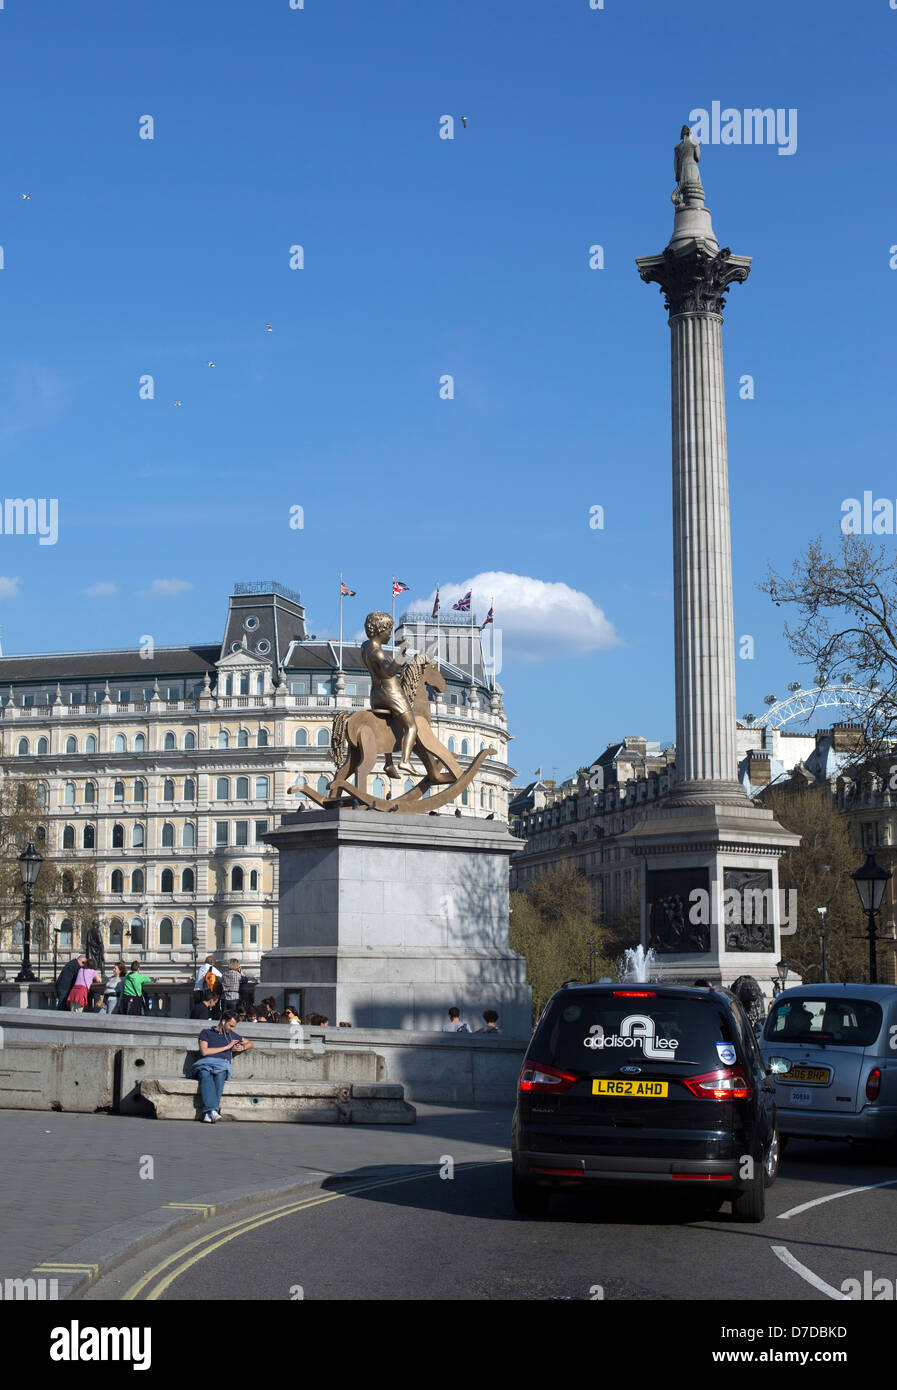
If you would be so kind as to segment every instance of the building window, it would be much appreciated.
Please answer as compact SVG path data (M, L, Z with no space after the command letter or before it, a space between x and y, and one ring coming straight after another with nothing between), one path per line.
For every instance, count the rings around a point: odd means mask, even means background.
M174 875L172 869L163 869L161 876L161 893L174 893Z
M255 798L266 800L269 795L269 778L265 776L255 778Z
M27 756L29 753L29 743L27 738L21 738L18 743L18 756Z
M228 822L222 822L220 821L215 823L215 843L216 847L224 847L228 845Z
M61 890L63 895L70 896L74 893L74 880L73 876L70 872L66 871L61 874Z
M84 826L83 833L83 849L95 849L95 843L96 831L94 826L89 824Z
M225 679L224 692L226 696L231 696L233 693L233 677L229 674ZM232 650L238 650L240 647L232 645Z
M262 836L267 833L268 827L268 820L257 820L254 822L255 830L255 843L263 843Z
M119 734L115 737L114 744L114 753L123 753L127 751L126 744L126 740L124 734Z
M69 805L75 805L75 784L71 782L66 782L64 789L64 804Z
M372 785L372 794L377 797L383 797L385 794L385 788L383 780L379 777L374 777Z
M131 892L135 894L142 894L145 890L145 876L142 869L135 869L132 874L131 879Z
M348 696L357 696L357 683L349 683L346 684L344 693Z
M109 941L110 947L117 947L121 949L123 945L123 922L117 918L113 918L110 924L109 931ZM112 890L116 892L121 890Z
M322 775L317 780L317 791L320 793L326 793L329 785L327 777Z
M194 732L187 732L184 737L184 749L187 751L195 750L196 746L196 740Z
M183 871L182 878L182 892L187 893L191 893L195 891L195 874L193 868L187 868Z
M490 787L488 794L488 808L491 812L493 809L493 791Z
M134 824L132 831L132 848L141 848L145 847L145 827L141 824Z
M239 693L241 696L245 696L249 694L249 673L242 673L239 678ZM240 746L247 746L245 745L237 744Z
M74 827L70 825L65 825L63 832L63 836L62 845L63 849L74 849L75 837Z
M85 753L90 754L95 754L97 750L97 738L93 735L88 735L85 741Z
M90 781L86 781L84 788L84 800L85 804L94 804L96 800L96 785Z
M461 756L469 756L469 741L467 738L463 738L461 744Z
M67 755L77 754L77 739L73 736L69 736L66 741L65 751Z
M110 882L110 892L120 894L124 892L123 872L118 869L112 871Z
M231 876L231 882L230 887L232 892L242 892L244 888L244 872L241 867L236 866L232 869Z
M39 782L37 788L37 799L39 805L44 806L48 805L48 797L49 793L48 784L44 782ZM85 800L87 799L85 794Z
M124 848L124 826L118 823L113 826L112 839L112 848Z
M165 734L163 747L165 751L176 750L176 735L170 731Z
M260 727L257 732L257 747L263 747L268 746L269 740L268 730L264 727Z
M303 679L293 680L290 683L290 692L295 695L307 695L309 690L309 684L307 680Z
M182 920L180 931L180 942L182 946L192 946L194 941L194 921L190 916Z
M38 825L36 829L36 840L39 845L45 845L47 837L47 831L45 825Z
M125 792L124 784L121 780L114 783L113 798L114 802L124 802Z
M146 752L146 739L144 734L138 733L135 738L134 743L134 751L138 753Z
M130 941L132 946L139 946L143 945L144 939L144 932L142 918L135 917L130 920L129 933Z
M248 616L244 622L244 626L247 631L253 631L259 627L259 619L255 616Z
M260 673L256 677L255 688L256 686L255 693L258 695L264 695L265 681L264 674Z
M244 729L240 729L238 734L237 745L239 748L249 747L249 733ZM241 691L241 693L248 693L248 691Z
M229 737L227 731L221 730L218 735L218 749L226 749L229 745Z
M245 800L249 799L249 779L246 777L238 777L236 780L236 800Z
M230 924L230 929L229 944L232 946L242 946L244 939L244 918L239 914L235 914L231 917Z
M145 783L139 779L135 781L133 789L133 801L137 803L143 803L145 799Z
M162 828L162 835L161 844L163 848L173 848L175 843L175 833L173 824L166 822Z
M244 820L239 820L235 822L235 845L240 846L246 846L249 842L248 834L249 822Z
M306 728L299 728L295 730L294 739L294 746L301 747L306 747L308 743L308 736Z
M467 806L469 803L469 798L468 789L465 788L462 792L461 800L463 805Z
M447 748L450 753L456 753L456 741L453 735L448 740Z
M485 809L485 788L481 786L480 789L480 809Z
M196 829L193 823L187 822L183 825L181 839L182 847L189 848L194 848L196 843Z
M258 890L258 871L254 869L250 871L250 891L255 892Z
M230 795L230 784L228 778L218 778L216 782L216 799L221 800L228 800Z
M59 936L58 941L60 950L69 949L73 948L73 930L71 921L64 918L59 929Z
M318 729L316 741L318 747L329 747L330 741L330 732L326 727Z
M196 796L195 781L191 778L186 778L184 784L183 800L188 801L194 801Z
M173 926L172 919L168 917L163 917L159 924L159 941L158 943L160 947L169 947L173 946Z
M251 924L249 930L249 941L251 945L257 945L258 941L258 924Z

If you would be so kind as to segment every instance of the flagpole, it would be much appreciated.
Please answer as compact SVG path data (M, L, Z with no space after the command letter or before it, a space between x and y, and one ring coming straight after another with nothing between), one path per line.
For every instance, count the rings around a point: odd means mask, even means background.
M343 592L343 579L342 572L340 572L339 597L339 670L342 671L343 665L343 623L342 614Z
M495 651L496 643L496 631L494 619L494 596L492 596L490 611L492 614L492 630L490 637L492 648L492 684L493 692L495 689L495 680L496 674L495 665L496 655Z
M395 649L395 592L396 576L392 575L392 638L391 649L394 657Z
M436 612L437 662L437 670L441 670L440 663L441 650L440 639L440 624L439 583L437 580L436 593Z
M470 614L471 625L470 636L470 676L471 686L475 685L474 684L474 622L475 614L473 609L472 596L471 591Z

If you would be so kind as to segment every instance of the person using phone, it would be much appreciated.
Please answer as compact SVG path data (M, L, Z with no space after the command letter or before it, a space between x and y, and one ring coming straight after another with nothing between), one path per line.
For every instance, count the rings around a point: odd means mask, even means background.
M217 1027L202 1029L199 1038L200 1056L193 1065L192 1072L199 1082L201 1104L203 1112L203 1122L215 1124L221 1117L219 1108L225 1084L231 1075L231 1060L233 1055L251 1049L255 1045L236 1032L236 1018L234 1012L225 1012Z

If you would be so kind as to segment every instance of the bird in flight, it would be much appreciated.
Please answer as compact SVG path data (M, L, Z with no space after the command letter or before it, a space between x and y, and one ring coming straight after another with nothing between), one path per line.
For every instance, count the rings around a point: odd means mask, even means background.
M180 400L175 400L174 403L175 406L181 406L181 404L182 404Z
M460 118L462 123L462 127L466 128L467 122L467 117L462 115Z
M266 331L270 333L272 330L272 326L270 323L266 325Z
M214 362L210 360L207 365L211 368L215 366Z
M22 197L23 200L30 200L31 196L30 194L26 193L22 193L21 197Z

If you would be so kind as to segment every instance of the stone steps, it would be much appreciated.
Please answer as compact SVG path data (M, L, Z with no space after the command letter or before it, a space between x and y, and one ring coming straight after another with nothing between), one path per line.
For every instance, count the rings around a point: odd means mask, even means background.
M368 1084L315 1081L230 1080L226 1084L222 1101L221 1120L330 1124L415 1124L416 1110L404 1101L403 1087L394 1083ZM141 1100L152 1107L155 1118L169 1120L196 1120L201 1114L198 1085L194 1079L178 1078L144 1079L138 1088Z

